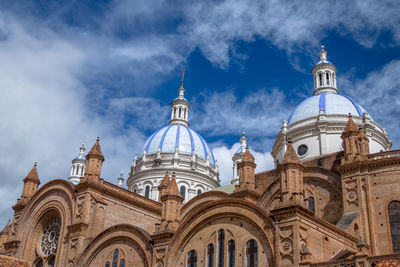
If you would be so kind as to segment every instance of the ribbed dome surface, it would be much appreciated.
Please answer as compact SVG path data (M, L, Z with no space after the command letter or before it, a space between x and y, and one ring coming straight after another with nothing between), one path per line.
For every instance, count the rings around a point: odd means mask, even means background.
M325 114L334 115L332 114L347 115L350 113L354 116L362 117L365 111L362 107L349 97L340 94L332 93L322 93L322 94L313 96L305 99L296 107L290 116L288 120L289 124L297 121L305 119L311 117L318 116L320 109L324 110Z
M186 126L182 125L173 124L164 127L154 133L147 139L142 148L139 154L139 157L142 157L145 150L147 155L157 154L157 152L159 147L162 153L174 153L176 148L179 154L184 154L191 155L194 150L196 155L200 158L206 160L208 155L212 164L215 165L215 161L214 156L211 150L205 140L196 132L190 128Z

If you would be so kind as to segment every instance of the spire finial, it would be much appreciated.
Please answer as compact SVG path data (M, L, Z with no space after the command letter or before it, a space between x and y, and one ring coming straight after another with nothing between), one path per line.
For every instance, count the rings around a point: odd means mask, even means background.
M320 56L320 60L322 61L326 61L327 59L327 52L328 51L324 50L324 45L321 45L321 50L319 54Z
M37 162L34 162L34 167L38 166L37 165Z
M182 68L182 76L181 83L181 87L183 87L184 80L184 76L185 70L186 69Z
M183 86L184 82L184 67L182 70L182 74L181 85L179 89L179 94L178 98L180 99L184 99L184 92L185 90Z

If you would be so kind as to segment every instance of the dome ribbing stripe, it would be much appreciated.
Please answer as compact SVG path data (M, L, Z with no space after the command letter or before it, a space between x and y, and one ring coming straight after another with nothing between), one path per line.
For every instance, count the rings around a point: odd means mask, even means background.
M191 142L191 153L193 153L194 147L194 140L191 132L187 126L184 126L189 134Z
M162 151L164 140L166 135L169 130L173 125L169 125L168 127L164 132L160 142L160 150Z
M180 125L176 126L178 127L177 130L176 139L175 150L177 147L179 152L179 143L180 129Z
M337 95L340 95L346 98L347 99L353 104L357 111L360 117L363 117L363 113L359 105L351 98L345 95L339 94Z

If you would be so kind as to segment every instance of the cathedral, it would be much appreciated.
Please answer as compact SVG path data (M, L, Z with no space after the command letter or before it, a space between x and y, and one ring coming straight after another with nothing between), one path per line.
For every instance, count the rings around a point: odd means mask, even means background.
M69 178L52 180L41 186L37 163L21 182L22 192L13 207L13 218L0 233L0 266L45 266L141 267L201 267L328 266L400 266L400 150L391 150L391 142L385 129L375 121L371 115L353 99L341 93L336 82L336 68L327 58L327 52L322 45L319 60L312 69L314 88L312 95L299 104L277 130L277 135L271 152L275 165L274 169L256 173L256 165L245 132L241 135L239 148L232 157L232 183L221 187L217 162L210 147L202 136L189 126L190 103L186 98L182 79L178 97L171 102L171 115L168 124L150 135L133 159L125 189L122 173L115 185L103 179L101 171L107 155L103 155L98 137L88 154L82 144L79 155L73 160Z

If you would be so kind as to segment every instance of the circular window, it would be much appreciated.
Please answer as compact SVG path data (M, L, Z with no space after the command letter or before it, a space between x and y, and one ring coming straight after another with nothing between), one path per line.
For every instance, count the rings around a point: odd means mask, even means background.
M41 250L43 254L47 256L51 254L56 250L59 238L61 225L61 220L58 218L54 218L47 224L43 230L43 232L41 240Z
M305 145L304 144L300 145L297 149L297 152L299 156L302 156L306 154L308 150L308 147Z

